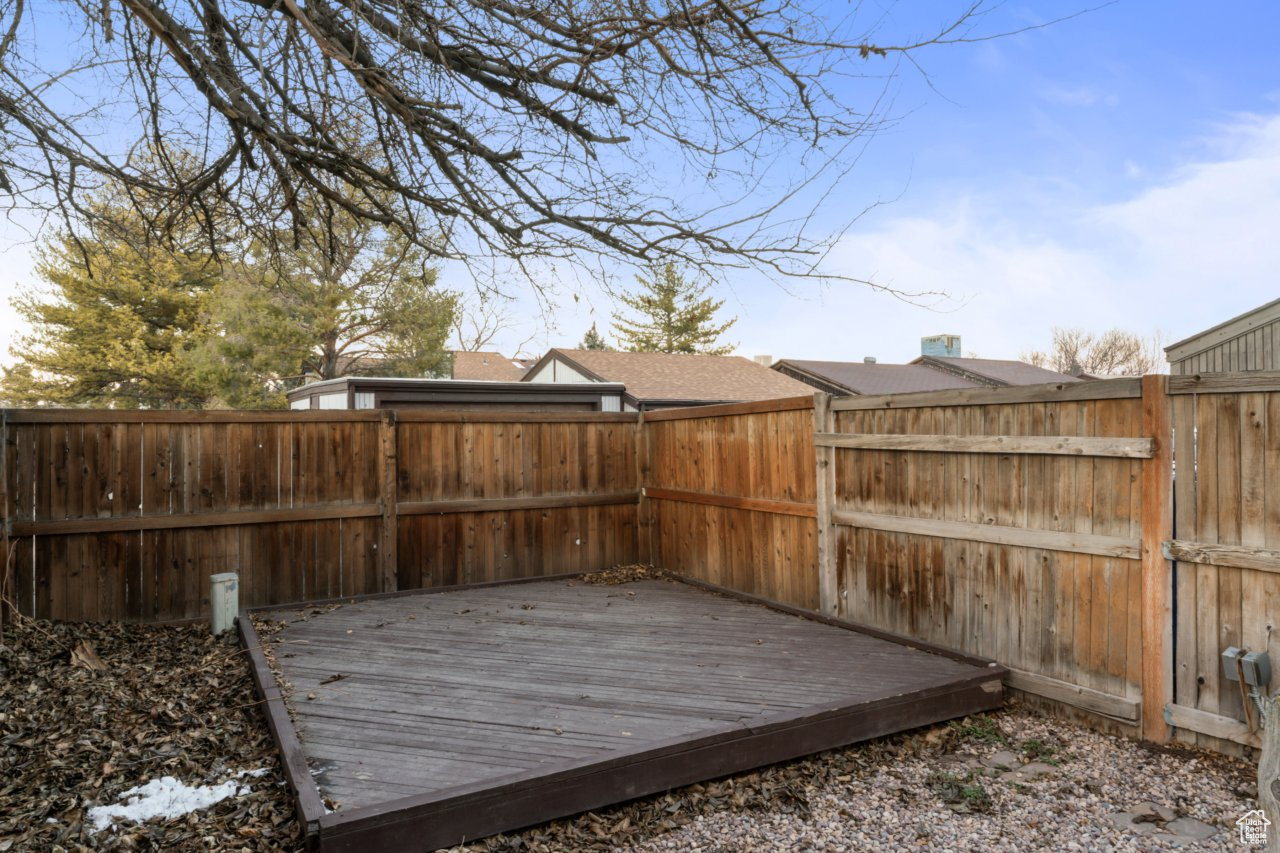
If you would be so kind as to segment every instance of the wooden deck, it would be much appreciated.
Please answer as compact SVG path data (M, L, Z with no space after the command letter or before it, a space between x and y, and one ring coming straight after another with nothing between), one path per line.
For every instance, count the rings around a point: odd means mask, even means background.
M618 585L593 585L576 578L372 597L332 606L257 611L254 616L287 624L265 637L265 655L249 618L239 621L311 843L322 850L406 849L428 850L1000 705L1002 668L974 659L915 648L869 631L681 582L648 580ZM269 659L285 686L279 690Z

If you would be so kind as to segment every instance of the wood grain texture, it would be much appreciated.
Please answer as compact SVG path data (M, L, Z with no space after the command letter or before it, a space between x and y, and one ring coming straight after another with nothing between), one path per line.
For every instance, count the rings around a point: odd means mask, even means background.
M1167 378L1162 376L1143 377L1142 428L1146 434L1155 436L1155 454L1143 463L1141 486L1141 510L1140 525L1142 541L1141 610L1141 673L1143 705L1142 736L1146 740L1162 743L1170 739L1170 731L1162 709L1173 701L1173 624L1172 595L1174 580L1170 563L1163 553L1162 545L1173 533L1173 449L1171 412L1166 391Z
M313 843L322 850L402 849L406 845L431 849L621 800L996 706L1000 703L1002 668L924 651L888 639L676 583L649 581L617 586L545 581L361 599L319 614L312 608L268 611L258 615L286 623L276 635L277 660L291 696L287 711L274 693L268 707L292 784L312 795L302 810ZM330 815L316 810L315 786L341 807ZM272 678L260 655L254 672L264 680Z
M990 524L977 524L842 510L836 510L831 513L832 524L903 534L1044 549L1068 553L1118 557L1124 559L1138 559L1140 552L1140 540L1087 534L1025 529L1021 527Z
M1266 373L1247 376L1170 377L1170 389L1182 392L1171 398L1175 433L1177 478L1175 522L1170 540L1162 544L1168 557L1176 561L1177 589L1174 703L1181 709L1172 715L1178 739L1221 751L1239 753L1242 741L1219 721L1226 720L1245 726L1245 709L1235 685L1221 677L1220 652L1229 644L1280 655L1273 627L1280 618L1280 451L1280 391L1270 389Z
M1010 668L1004 677L1007 686L1132 724L1139 722L1142 705L1140 701L1116 696L1032 672Z
M636 417L561 415L520 419L474 412L457 417L402 418L394 412L242 413L21 412L5 422L5 528L25 539L13 552L13 597L26 615L55 619L165 621L200 618L207 610L207 574L238 571L243 599L249 606L392 590L417 584L591 570L637 559Z
M1168 559L1187 563L1248 569L1259 572L1280 573L1280 550L1246 546L1219 545L1179 540L1172 540L1163 543L1163 551Z
M800 410L813 408L813 400L808 395L774 400L701 406L650 411L643 414L647 422L657 422L706 418Z
M684 575L810 609L819 608L816 542L816 467L813 443L813 401L811 397L736 406L721 416L706 416L711 407L680 411L678 418L666 412L645 413L641 469L646 472L645 492L649 495L640 525L648 533L653 563ZM655 499L656 495L680 496L679 500Z
M942 453L952 452L1004 454L1026 454L1140 458L1149 458L1153 455L1154 441L1148 438L1085 438L1005 435L957 436L927 434L893 435L819 433L814 437L815 446L831 448L928 451Z
M791 501L782 501L758 498L750 498L654 487L645 487L643 494L647 499L676 501L768 513L813 518L817 516L814 504Z
M1271 370L1267 371L1237 372L1206 372L1189 375L1170 376L1168 382L1168 393L1174 395L1208 393L1271 392L1280 392L1280 371Z
M1211 737L1257 748L1261 748L1261 738L1258 732L1252 732L1246 724L1236 719L1176 704L1171 704L1165 708L1165 716L1168 725L1207 735Z
M835 616L840 610L840 595L839 578L833 551L835 545L830 515L834 492L834 455L831 448L818 445L817 435L830 433L834 426L834 420L830 410L831 396L820 392L814 395L814 428L818 431L815 435L816 492L815 511L817 522L817 563L820 611L827 616Z
M834 447L834 492L830 514L843 617L998 660L1013 669L1065 686L1056 701L1105 696L1108 718L1128 722L1140 703L1143 648L1141 629L1142 456L1127 455L1132 448L1155 448L1154 436L1143 433L1140 382L1127 381L1059 390L991 389L976 395L918 395L906 405L868 406L835 400L833 436L856 435L849 447ZM1016 451L1069 448L1126 448L1115 457ZM1090 399L1083 387L1099 392Z

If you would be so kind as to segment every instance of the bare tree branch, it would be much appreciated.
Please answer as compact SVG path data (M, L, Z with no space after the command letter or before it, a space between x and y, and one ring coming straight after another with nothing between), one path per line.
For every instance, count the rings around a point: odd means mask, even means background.
M857 155L853 141L878 130L890 68L875 67L884 57L992 37L974 30L987 10L981 1L961 6L928 37L889 43L878 38L882 15L860 30L857 21L828 22L795 0L542 0L532 4L495 0L68 0L56 7L83 36L73 40L70 60L38 46L55 15L35 14L20 0L0 0L0 187L23 203L58 210L68 222L91 215L82 200L108 182L147 196L148 225L159 235L180 211L211 221L221 215L271 234L325 227L308 219L317 202L402 233L439 258L577 259L597 253L644 265L673 260L694 265L752 266L786 274L812 274L827 246L801 231L811 213L792 209L812 184L837 180ZM832 81L861 77L872 85L863 108L848 102Z

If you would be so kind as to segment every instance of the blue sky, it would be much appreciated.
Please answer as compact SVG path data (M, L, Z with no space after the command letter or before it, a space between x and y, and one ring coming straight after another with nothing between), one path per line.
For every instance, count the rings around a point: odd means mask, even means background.
M857 167L819 216L818 227L830 227L878 199L895 199L865 214L843 237L829 260L840 272L909 291L946 291L949 297L925 308L858 285L789 284L786 288L752 275L733 276L719 294L739 320L730 335L743 355L854 360L870 355L891 363L917 356L920 336L959 332L966 352L1006 359L1045 344L1055 324L1100 331L1116 326L1146 335L1161 331L1169 343L1280 296L1280 64L1274 42L1280 31L1280 4L1255 0L1214 3L1121 1L1065 22L1002 39L936 48L919 57L934 86L913 70L903 70L895 86L894 112L902 119L871 142ZM607 336L611 303L590 281L563 288L557 308L545 313L528 299L510 305L511 324L494 343L508 353L574 345L594 320ZM13 227L0 224L0 297L30 279L30 251ZM1064 3L1004 3L981 26L982 33L1015 29L1077 9ZM884 4L903 29L928 29L950 3ZM15 333L15 319L0 313L0 340ZM446 269L445 285L460 272Z
M1054 325L1098 330L1120 327L1148 336L1161 331L1167 344L1280 296L1280 59L1274 43L1280 32L1280 4L1261 2L1202 3L1122 1L1069 21L1004 39L935 49L921 56L936 92L915 72L902 72L894 105L902 120L872 142L829 212L828 222L879 199L897 199L872 210L849 230L831 259L842 272L910 291L946 291L951 297L923 308L859 286L779 286L745 276L731 281L724 312L740 317L731 334L743 355L904 362L918 355L919 337L940 332L961 333L965 352L1006 359L1046 345ZM541 333L532 325L512 329L497 341L505 350L575 344L594 319L606 334L611 304L585 287L582 301L564 303L556 313L559 332ZM984 31L1011 30L1064 13L1065 3L1006 3L989 16ZM909 19L917 5L901 4L893 13Z

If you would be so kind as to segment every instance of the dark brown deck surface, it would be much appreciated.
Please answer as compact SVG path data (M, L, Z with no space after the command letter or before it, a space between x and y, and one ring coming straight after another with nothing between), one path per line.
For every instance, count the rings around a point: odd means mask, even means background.
M423 850L631 797L998 705L1000 671L667 580L604 586L559 580L356 601L325 612L295 609L260 612L259 617L290 622L271 641L305 760L322 795L337 805L335 814L304 816L324 849L358 849L368 843L406 843Z

